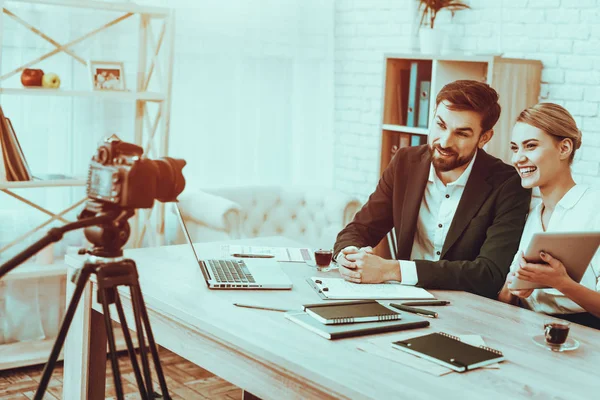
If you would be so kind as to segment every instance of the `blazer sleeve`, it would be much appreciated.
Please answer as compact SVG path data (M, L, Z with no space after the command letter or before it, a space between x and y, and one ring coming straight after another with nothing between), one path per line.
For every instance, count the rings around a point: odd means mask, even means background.
M406 159L406 153L401 148L396 154L388 166L384 171L379 181L375 191L370 196L368 200L350 223L338 234L334 248L334 260L342 249L348 246L364 247L365 246L376 246L380 241L393 228L393 192L397 171L401 166L402 161Z
M496 204L496 214L492 223L486 231L486 238L480 249L478 256L472 261L455 261L441 260L437 261L415 260L418 277L417 285L431 289L463 290L490 298L496 298L504 283L514 256L517 251L530 206L531 192L522 187L518 175L509 178L500 188Z

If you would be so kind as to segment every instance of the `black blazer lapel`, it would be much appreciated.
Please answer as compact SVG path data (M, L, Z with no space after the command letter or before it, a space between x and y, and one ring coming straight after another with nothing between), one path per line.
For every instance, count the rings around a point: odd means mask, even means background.
M409 259L413 244L415 235L418 216L429 174L431 162L431 155L428 149L424 152L415 153L409 164L409 169L402 173L407 176L404 190L401 214L400 215L399 232L397 232L397 259Z
M486 181L489 176L488 160L489 156L481 150L479 150L469 178L466 185L452 222L443 246L440 258L443 259L446 253L461 235L467 226L486 200L492 190L492 186Z

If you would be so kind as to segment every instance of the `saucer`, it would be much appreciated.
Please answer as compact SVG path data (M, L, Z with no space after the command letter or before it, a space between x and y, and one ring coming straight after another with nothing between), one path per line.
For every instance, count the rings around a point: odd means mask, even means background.
M548 350L556 352L561 352L574 350L578 348L580 344L578 340L571 338L567 338L564 344L558 345L552 345L547 343L545 339L545 335L537 335L532 337L532 341L536 344L547 349Z
M329 271L338 269L338 267L336 264L332 263L328 266L326 267L320 267L313 263L306 262L306 265L312 268L315 268L317 271L322 272L327 272Z

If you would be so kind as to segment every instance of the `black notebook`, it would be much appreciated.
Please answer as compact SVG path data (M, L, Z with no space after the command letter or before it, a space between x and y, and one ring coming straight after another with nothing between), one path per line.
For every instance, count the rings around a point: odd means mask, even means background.
M285 317L290 320L319 335L327 339L337 339L356 336L420 328L429 326L429 322L418 317L410 315L405 316L402 320L370 322L355 324L324 325L306 313L295 311L285 313Z
M499 351L483 346L478 347L462 342L458 337L452 336L442 332L439 332L404 340L393 342L391 346L447 367L459 372L463 372L488 365L500 362L504 360L503 354Z
M304 305L304 311L323 324L343 324L361 322L368 322L394 320L400 319L399 313L384 306L374 300L368 300L364 301L342 302L310 304Z

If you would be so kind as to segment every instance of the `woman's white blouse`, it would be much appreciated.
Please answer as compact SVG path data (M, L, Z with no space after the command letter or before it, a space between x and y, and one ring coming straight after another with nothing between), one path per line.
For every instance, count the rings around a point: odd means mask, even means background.
M548 224L546 232L589 232L600 231L600 190L583 185L574 185L557 204ZM524 305L535 311L551 314L565 314L585 312L579 305L569 299L556 289L535 289L530 297L520 300ZM518 270L518 255L520 251L525 251L535 233L543 232L542 219L542 202L532 209L527 219L521 239L518 252L511 265L511 271ZM600 250L595 254L580 283L587 288L600 292Z

